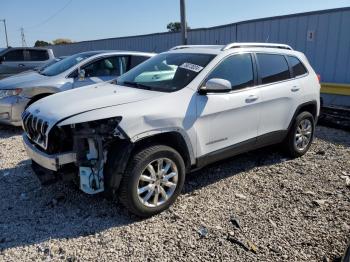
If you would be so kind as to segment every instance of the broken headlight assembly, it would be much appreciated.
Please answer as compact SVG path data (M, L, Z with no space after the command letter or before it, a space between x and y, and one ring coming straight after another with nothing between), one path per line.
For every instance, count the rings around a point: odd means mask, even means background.
M86 122L71 125L71 128L73 128L75 134L98 134L102 136L108 136L106 137L113 136L118 136L120 133L118 126L120 122L122 119L122 117L114 117L112 118L104 119Z
M74 152L76 152L77 164L79 168L80 189L86 193L93 194L104 191L104 182L103 169L107 159L108 146L110 142L116 139L123 139L125 136L121 133L124 133L118 128L119 124L122 119L121 117L113 117L115 118L110 118L71 125L73 136L74 146L73 144Z

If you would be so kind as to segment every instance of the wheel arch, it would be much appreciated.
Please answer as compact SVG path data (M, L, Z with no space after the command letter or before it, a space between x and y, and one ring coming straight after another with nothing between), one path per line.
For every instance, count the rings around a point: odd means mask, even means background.
M30 98L30 100L26 106L27 109L31 104L32 104L41 99L47 96L54 94L54 93L45 92L45 93L36 94L36 95Z
M151 134L138 136L138 139L123 139L114 141L111 145L110 150L111 150L108 154L107 162L111 161L108 167L106 181L110 186L109 190L105 193L108 197L112 197L114 193L119 187L124 173L130 160L132 155L143 149L152 145L159 144L168 146L175 149L182 157L185 164L186 172L189 172L194 161L194 157L192 147L188 148L188 143L182 134L176 131L168 131L166 132L154 132Z
M288 127L288 131L290 130L296 118L300 113L304 112L308 112L312 114L314 118L315 123L316 123L318 118L317 111L318 113L317 106L317 102L318 101L314 100L302 104L297 107L291 120Z
M147 136L142 136L137 139L133 142L134 144L134 148L132 153L136 152L136 151L153 144L159 144L166 145L175 149L182 157L185 163L186 171L189 171L191 167L194 162L194 156L192 148L190 141L186 139L183 134L177 131L173 130L169 130L165 132L152 132L152 134Z

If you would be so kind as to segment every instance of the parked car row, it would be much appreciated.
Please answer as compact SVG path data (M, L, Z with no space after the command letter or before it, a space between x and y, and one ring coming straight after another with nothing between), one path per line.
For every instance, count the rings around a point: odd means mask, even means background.
M35 97L35 90L50 90L41 93L48 94L66 90L39 100L28 107L22 115L22 124L24 129L23 140L34 171L43 183L49 183L63 177L71 177L79 182L80 188L84 193L93 194L103 192L114 200L116 196L132 212L141 217L148 217L167 209L176 199L182 189L186 174L216 161L261 147L279 143L291 157L299 157L306 153L312 142L316 123L320 109L320 86L318 78L304 54L293 50L290 46L279 44L255 43L234 43L224 46L179 46L158 55L135 53L111 53L87 52L66 58L37 73L30 73L23 76L10 88L21 88L18 94L13 93L12 98L29 92L27 99ZM117 77L116 81L101 83L94 79L107 80ZM147 60L140 64L132 61L142 57ZM19 85L32 78L31 84ZM82 83L86 83L85 88L78 88ZM16 81L9 78L4 82Z
M37 70L25 72L0 80L0 123L21 126L21 114L28 106L42 98L58 92L106 81L112 80L154 55L153 53L103 51L93 51L76 54L62 59L53 59L49 62Z

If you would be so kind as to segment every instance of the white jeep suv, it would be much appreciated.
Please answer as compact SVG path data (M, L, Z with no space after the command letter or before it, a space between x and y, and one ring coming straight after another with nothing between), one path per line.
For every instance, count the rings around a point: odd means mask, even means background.
M122 203L135 214L145 217L159 213L170 206L180 193L184 183L186 173L222 159L244 152L280 142L292 157L299 157L306 153L313 139L315 124L319 114L320 87L318 78L305 56L286 45L259 43L235 43L224 46L180 46L155 56L118 78L117 83L98 84L53 95L34 103L23 113L24 143L29 156L33 161L33 168L43 183L55 178L72 176L78 178L81 190L90 194L104 192L109 196L118 196Z

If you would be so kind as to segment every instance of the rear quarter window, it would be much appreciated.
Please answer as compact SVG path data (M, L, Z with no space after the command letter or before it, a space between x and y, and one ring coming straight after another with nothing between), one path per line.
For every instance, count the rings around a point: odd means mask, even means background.
M140 64L150 58L151 57L139 56L131 56L130 59L130 68L128 69L131 69L136 66Z
M284 56L283 55L273 54L263 54L259 53L261 54L257 54L257 56L259 67L259 73L262 83L262 84L266 84L270 83L277 82L289 79L291 77L288 64Z
M29 54L29 60L32 61L45 61L49 59L49 56L47 51L45 50L28 50Z
M293 76L296 77L303 75L307 73L307 71L305 67L299 59L295 57L291 56L287 56L288 61L290 66L292 70Z

